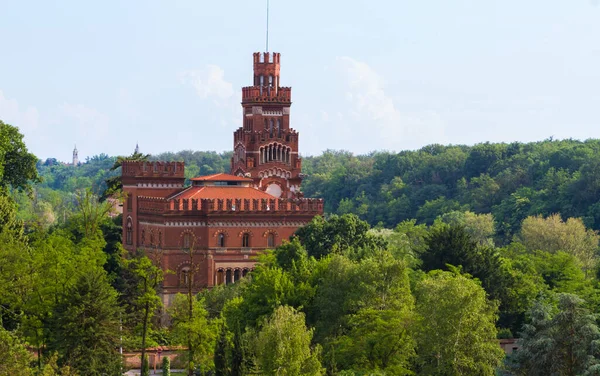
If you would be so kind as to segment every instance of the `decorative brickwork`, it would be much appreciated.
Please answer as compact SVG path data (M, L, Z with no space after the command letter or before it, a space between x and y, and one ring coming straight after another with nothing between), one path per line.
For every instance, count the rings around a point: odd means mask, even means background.
M223 283L232 283L243 277L254 268L257 256L266 249L272 249L291 236L297 228L306 224L315 216L323 213L323 200L303 198L299 190L301 181L301 161L298 155L298 133L289 127L291 96L291 88L279 87L280 69L280 54L254 53L254 85L242 89L243 126L234 132L234 155L231 162L231 174L216 174L192 179L192 186L185 187L184 162L148 162L124 161L122 167L123 190L126 194L126 214L123 218L123 245L129 252L142 248L166 270L173 271L165 276L162 291L163 301L168 307L175 293L186 292L190 280L195 291Z

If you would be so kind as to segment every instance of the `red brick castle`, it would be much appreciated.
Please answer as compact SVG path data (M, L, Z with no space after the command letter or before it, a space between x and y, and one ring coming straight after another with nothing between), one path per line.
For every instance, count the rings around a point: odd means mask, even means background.
M290 125L291 87L280 87L280 53L254 53L254 85L242 89L243 126L234 131L234 152L231 162L231 175L224 173L194 178L190 186L184 187L184 162L143 162L125 161L122 166L123 189L127 196L123 212L123 244L128 251L143 249L161 262L163 269L175 272L166 275L163 285L163 302L168 306L174 294L187 291L190 284L195 291L219 284L236 282L254 268L256 257L263 250L275 247L314 217L323 213L323 200L302 198L300 190L301 179L301 159L298 154L298 134Z

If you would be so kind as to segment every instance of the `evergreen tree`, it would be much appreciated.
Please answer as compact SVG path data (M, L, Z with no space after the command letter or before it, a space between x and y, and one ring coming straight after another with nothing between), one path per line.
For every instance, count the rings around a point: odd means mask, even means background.
M508 368L518 375L537 376L553 376L600 375L600 331L597 325L595 316L583 307L583 300L573 294L558 294L558 311L553 312L551 305L542 301L537 301L530 312L531 320L529 324L524 325L520 340L521 348L510 357L507 361Z
M216 343L215 353L214 357L215 371L215 376L225 376L229 374L228 370L227 351L228 346L227 335L227 330L223 324L220 334L219 338Z
M51 335L48 345L49 351L56 351L59 355L59 364L69 365L83 375L115 375L121 372L121 358L117 350L119 339L119 308L117 304L117 293L110 285L103 269L96 268L80 276L75 285L67 289L54 309L51 326Z

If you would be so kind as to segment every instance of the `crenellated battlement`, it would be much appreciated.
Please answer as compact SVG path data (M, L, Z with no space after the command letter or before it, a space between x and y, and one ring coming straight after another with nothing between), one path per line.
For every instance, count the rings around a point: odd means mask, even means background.
M253 214L258 213L283 213L288 214L292 213L319 214L323 213L324 207L324 203L322 199L310 199L310 198L291 200L281 198L265 199L179 199L168 200L161 198L138 196L138 207L139 213L150 214L205 214L228 213L232 214L237 212Z
M275 53L271 54L268 52L264 52L261 54L260 52L256 52L254 53L253 54L253 59L255 66L258 64L280 64L280 53Z
M148 177L155 178L157 177L184 178L184 162L171 162L157 161L153 162L131 161L123 161L122 166L122 176L133 177Z
M284 87L254 86L242 87L242 103L249 102L280 102L291 103L291 87Z

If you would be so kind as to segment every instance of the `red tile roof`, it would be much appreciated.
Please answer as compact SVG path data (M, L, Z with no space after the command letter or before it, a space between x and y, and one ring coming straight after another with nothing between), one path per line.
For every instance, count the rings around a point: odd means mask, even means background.
M196 177L191 179L193 181L234 181L239 182L241 181L246 182L250 182L254 181L252 179L238 176L224 173L218 173L216 174Z
M275 197L267 193L252 187L234 186L193 186L181 192L170 197L169 200L174 199L274 199Z

